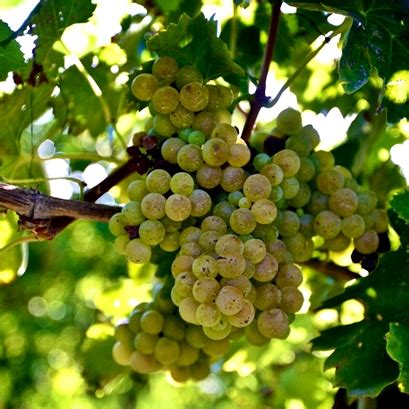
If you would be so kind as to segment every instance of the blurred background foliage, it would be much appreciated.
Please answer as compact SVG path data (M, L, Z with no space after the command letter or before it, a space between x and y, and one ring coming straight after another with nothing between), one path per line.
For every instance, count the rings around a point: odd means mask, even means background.
M114 340L113 324L120 322L140 301L150 301L150 292L155 282L153 265L127 265L125 259L114 252L111 236L106 225L77 221L51 242L24 243L0 251L0 408L113 408L201 408L328 409L332 407L336 390L331 383L334 373L322 369L327 353L312 352L309 341L324 329L361 320L365 311L361 303L350 299L337 308L319 309L322 301L342 291L348 279L306 268L303 289L307 301L294 323L289 338L257 349L236 341L225 359L213 365L211 377L197 383L177 384L163 373L147 377L127 372L112 361L111 350ZM250 80L235 81L236 86L244 93L254 92L253 79L258 76L266 43L272 4L266 1L251 1L249 8L241 8L230 1L171 0L121 1L96 0L92 2L46 0L44 8L31 16L40 29L35 39L26 32L20 33L20 44L25 60L10 54L9 69L0 69L0 134L1 174L5 182L25 184L28 178L41 191L65 198L79 198L79 184L67 177L84 181L91 187L126 160L125 148L134 131L142 129L148 116L129 95L128 86L140 64L154 57L145 47L144 40L170 22L177 22L182 11L192 16L202 10L209 19L213 14L219 23L220 36L229 46L235 61L244 68ZM322 150L333 149L337 162L350 168L359 182L377 192L384 205L408 180L409 124L405 118L389 124L380 104L381 82L376 72L372 72L369 81L355 93L347 95L339 82L337 66L343 44L336 36L301 72L274 108L261 110L257 131L268 131L273 128L275 115L287 106L303 108L303 121L314 125L323 137ZM343 24L343 16L297 9L284 5L275 57L267 85L267 94L273 96L303 62L310 51L317 48L327 34ZM31 0L0 0L0 17L15 31L38 3ZM18 229L16 215L0 213L0 249L14 240L25 241L26 234ZM127 202L126 187L132 176L104 195L101 202L110 204ZM46 24L49 5L60 7L63 15L55 32ZM342 255L332 259L341 265L351 265L350 257ZM233 118L239 128L246 118L238 110ZM11 33L3 24L0 28L0 42ZM30 55L35 41L37 57ZM351 271L359 272L356 264ZM46 181L50 177L62 179Z

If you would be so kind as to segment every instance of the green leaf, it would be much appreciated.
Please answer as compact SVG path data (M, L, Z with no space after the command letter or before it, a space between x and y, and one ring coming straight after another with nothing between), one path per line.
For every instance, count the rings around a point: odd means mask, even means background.
M401 383L404 392L409 393L409 351L408 347L409 343L409 326L396 323L392 323L390 326L390 331L387 336L387 350L389 354L394 360L398 362L400 370L399 382Z
M5 80L9 72L16 71L25 66L24 58L20 48L20 46L16 40L13 39L0 46L0 81ZM0 45L4 41L8 39L13 32L5 22L0 21Z
M329 329L323 332L321 336L313 340L315 350L336 349L327 359L325 363L325 369L336 368L336 382L339 387L347 388L350 395L355 396L376 396L388 385L395 381L399 373L398 365L385 352L386 343L384 336L388 329L388 323L375 320L371 321L362 321L358 323Z
M392 199L390 204L397 214L408 223L409 223L409 190L405 190L395 195Z
M31 34L39 36L36 41L35 56L36 60L46 68L46 71L56 69L58 65L63 65L63 55L52 48L55 42L60 39L65 28L73 24L87 21L92 14L96 6L89 0L43 0L38 13L32 19L33 24Z
M171 23L166 30L150 38L147 42L148 48L160 56L169 56L174 58L181 66L186 65L195 65L202 73L205 79L208 80L219 77L236 76L244 76L244 72L242 68L233 61L226 44L221 39L217 37L217 23L213 18L208 20L201 14L193 18L183 13L180 18L177 24Z

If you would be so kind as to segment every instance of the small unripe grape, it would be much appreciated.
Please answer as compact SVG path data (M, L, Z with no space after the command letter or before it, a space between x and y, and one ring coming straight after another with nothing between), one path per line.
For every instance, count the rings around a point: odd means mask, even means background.
M171 177L170 182L170 189L171 189L173 193L179 194L187 196L191 194L193 192L194 184L194 180L190 174L185 172L178 172Z
M201 148L198 146L193 144L189 144L184 146L178 151L177 158L177 162L181 169L188 172L194 172L198 170L203 164L203 158Z
M180 149L184 146L185 146L185 142L183 141L179 138L170 138L166 140L162 143L161 150L161 155L163 159L173 164L177 164L177 155Z
M260 173L268 178L272 186L278 186L282 181L284 177L283 171L282 170L279 166L275 164L270 163L262 167Z
M281 290L281 301L279 307L282 310L287 313L294 313L300 310L303 304L304 300L302 293L295 287L282 287Z
M246 179L245 171L241 168L231 166L227 166L222 172L222 176L220 184L224 191L231 192L241 190Z
M243 328L247 326L254 320L255 314L255 309L252 303L244 298L243 303L243 307L238 313L228 317L228 319L231 325L237 328Z
M131 90L134 96L141 101L150 101L152 98L155 92L159 87L159 83L157 79L154 75L147 73L143 73L136 76L133 80L131 86Z
M174 340L165 337L161 337L156 343L154 352L154 356L158 362L166 366L170 365L177 361L179 354L179 344Z
M128 244L126 245L125 250L126 254L128 258L132 263L141 264L149 262L152 253L151 248L148 244L144 243L141 239L137 238L136 239L130 240Z
M165 216L165 206L166 200L164 196L158 193L148 193L143 199L141 203L141 209L144 216L149 219L154 220L159 220Z
M199 70L196 67L188 65L179 69L179 70L176 74L176 85L178 89L182 89L183 87L184 86L192 82L199 82L199 83L203 82L203 77Z
M169 114L175 110L179 104L179 95L176 89L172 87L168 86L164 86L157 89L154 94L152 98L152 105L156 113L160 114L165 115Z
M227 223L229 222L230 217L232 213L235 209L235 206L226 201L222 201L218 203L217 203L214 208L213 210L213 214L221 218Z
M354 191L348 188L341 188L332 193L329 199L329 206L332 211L338 215L342 217L346 217L350 216L355 213L358 207L358 197Z
M120 365L126 366L130 365L131 360L131 356L133 352L132 348L130 347L126 344L118 341L114 345L112 351L112 355L115 362Z
M142 211L141 207L141 203L137 201L130 201L123 207L121 212L122 214L122 219L125 225L132 226L136 226L142 223L145 219L145 217Z
M246 261L244 257L238 253L234 255L219 256L216 261L218 268L219 274L223 277L228 278L232 278L237 277L244 273L246 266Z
M162 331L164 323L164 319L163 315L159 312L155 310L146 310L142 315L140 321L140 325L142 330L146 333L154 335L158 334Z
M299 155L295 152L289 149L283 149L275 154L273 157L273 163L279 166L282 170L285 177L290 177L296 175L299 169L301 164Z
M265 243L276 240L278 238L279 232L276 226L272 225L267 225L257 224L256 228L253 230L252 235L256 238L263 240Z
M271 184L268 178L261 174L253 174L248 177L245 181L243 187L243 193L248 199L252 201L256 201L262 199L269 199L271 192Z
M244 304L244 300L243 296L240 291L236 288L231 286L226 286L221 288L217 296L215 301L217 306L221 313L228 316L236 314L242 309Z
M181 105L179 104L174 110L169 113L169 119L172 124L178 129L188 128L192 126L194 118L194 113L188 110Z
M289 325L288 316L280 309L277 308L269 310L263 311L259 316L257 320L258 328L262 335L268 338L276 338L283 339L287 337L289 333Z
M266 253L266 247L263 241L259 239L249 239L244 243L244 247L243 256L252 263L255 264L262 262L262 261L265 257Z
M209 216L202 220L201 227L202 232L211 231L216 231L222 235L226 233L227 231L227 226L223 219L217 216L213 215Z
M281 292L279 288L275 285L270 283L266 283L255 289L257 293L254 304L257 309L262 310L268 310L273 308L277 308L281 301Z
M188 143L193 144L200 146L202 146L205 142L206 141L206 137L205 133L199 130L193 130L189 135L188 139Z
M252 232L255 228L257 223L253 215L249 209L239 208L232 212L229 220L230 226L235 233L242 235L248 234Z
M216 138L212 138L207 141L203 146L202 151L203 158L206 163L211 166L221 166L226 162L228 154L228 145L221 139Z
M158 58L154 63L152 67L152 74L158 79L160 83L165 84L170 84L175 81L176 76L179 70L177 62L171 57L164 56Z
M195 189L189 196L189 198L191 205L191 215L194 217L202 217L206 215L210 211L212 204L211 198L209 194L203 190L199 189Z
M154 117L153 124L153 128L155 133L161 136L166 137L170 137L175 134L177 130L170 120L169 115L164 115L158 114Z
M317 215L314 220L314 229L317 234L326 239L331 239L335 237L340 233L342 226L342 220L336 214L331 211L324 210Z
M167 193L170 187L170 183L171 177L169 173L165 170L161 169L157 169L150 171L146 178L146 186L148 191L163 194Z
M253 278L254 279L260 282L268 282L274 279L278 271L278 263L274 256L268 253L267 252L263 260L255 266L256 268Z
M158 245L165 237L166 233L165 229L163 225L160 221L154 220L146 220L139 226L139 236L143 242L152 246Z
M205 85L200 82L195 81L187 84L180 90L180 103L187 109L193 112L197 112L203 110L207 106L209 99L209 92Z
M211 277L203 277L198 279L197 279L194 285L192 290L193 296L195 300L201 303L208 303L214 301L220 289L220 284L215 278Z
M211 134L213 130L217 123L214 113L210 111L201 111L203 112L195 113L192 128L195 130L201 131L206 137L210 137Z
M251 200L250 200L246 197L244 197L239 200L238 205L241 208L251 209L250 208L252 204Z
M232 166L239 167L243 167L250 161L251 155L250 149L248 148L246 144L241 143L237 143L230 146L229 147L228 155L227 158L227 162Z
M221 183L222 177L222 171L220 167L214 167L204 164L197 170L196 175L196 180L199 185L207 189L211 189L217 186Z
M110 218L108 227L111 233L116 236L126 235L128 233L125 229L125 224L122 213L116 213Z
M284 134L292 134L296 133L301 130L302 126L301 112L289 107L279 113L276 119L276 125L279 130Z
M196 319L198 323L204 327L211 327L215 325L220 321L221 317L221 313L217 307L215 303L210 302L208 303L202 303L197 307L196 314Z
M286 287L298 287L302 282L303 276L302 278L302 273L299 267L294 264L286 264L281 266L275 279L277 286L281 288Z
M261 169L271 163L272 160L269 154L263 152L256 155L253 160L253 165L257 171L261 173Z
M211 134L211 138L215 138L222 139L226 144L230 146L237 143L236 142L238 137L237 130L231 125L227 123L218 123L213 129Z
M192 271L195 276L199 279L207 277L208 278L214 278L218 275L219 269L216 260L212 256L207 254L203 254L198 256L194 261L192 265Z
M363 254L369 254L373 253L378 249L379 243L379 237L377 233L373 230L368 230L362 235L361 236L354 239L354 246L356 250Z

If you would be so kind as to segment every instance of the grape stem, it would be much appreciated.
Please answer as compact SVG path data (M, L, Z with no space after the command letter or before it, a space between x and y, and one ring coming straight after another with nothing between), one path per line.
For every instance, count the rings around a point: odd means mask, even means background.
M250 104L250 110L243 128L242 135L242 140L248 141L260 110L264 106L269 102L269 98L265 95L266 87L266 82L269 69L272 60L276 42L281 11L280 10L282 1L275 1L274 3L269 31L267 44L263 60L263 63L258 84L252 100Z

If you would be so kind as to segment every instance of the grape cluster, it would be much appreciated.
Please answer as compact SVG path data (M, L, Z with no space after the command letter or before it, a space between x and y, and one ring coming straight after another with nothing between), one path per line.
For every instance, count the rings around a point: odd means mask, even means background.
M244 336L250 344L263 345L273 338L287 338L294 314L303 306L303 295L298 288L302 282L302 274L298 264L311 259L315 251L345 251L352 243L355 249L352 255L353 261L373 260L388 229L387 212L378 208L376 196L359 185L346 168L337 165L331 152L315 151L320 136L312 126L302 126L301 113L289 108L279 114L276 121L275 137L255 134L249 139L253 150L239 137L237 129L231 125L231 115L227 109L232 103L232 92L226 87L215 84L204 84L200 72L192 66L179 67L170 57L159 57L152 66L152 73L141 73L132 81L132 91L138 100L147 102L154 117L147 134L158 138L163 166L149 171L144 178L131 182L128 187L129 202L110 221L109 228L116 237L114 244L116 251L127 256L131 263L148 263L158 247L175 255L166 277L170 291L159 291L151 304L137 306L126 324L119 325L114 357L119 364L130 365L136 372L145 373L167 368L176 380L199 379L207 374L211 361L225 354L231 340Z

